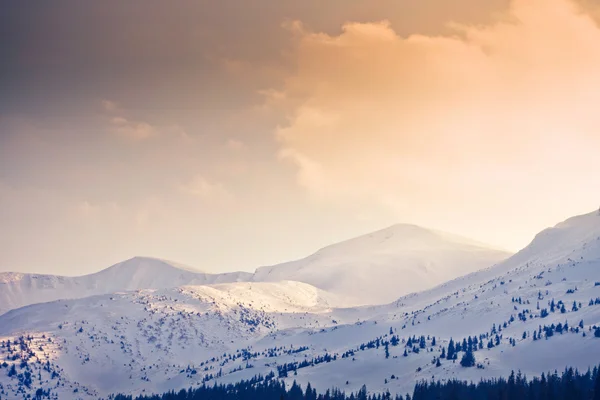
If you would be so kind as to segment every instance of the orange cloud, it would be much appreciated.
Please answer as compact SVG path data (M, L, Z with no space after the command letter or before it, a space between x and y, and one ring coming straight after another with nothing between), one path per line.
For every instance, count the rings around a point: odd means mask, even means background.
M242 141L236 139L230 138L226 140L226 147L231 150L234 151L239 151L243 149L244 149L245 145Z
M105 111L111 112L116 111L118 107L117 103L114 102L109 100L102 100L102 105Z
M121 117L115 117L111 119L111 124L115 127L115 132L124 137L129 138L135 140L142 140L150 138L157 135L157 132L154 127L147 123L139 121L131 121L125 118Z
M288 117L288 123L279 127L276 134L281 147L280 157L297 165L299 183L318 199L339 203L374 204L391 210L405 219L408 215L440 227L442 218L451 230L462 221L461 206L466 198L482 204L469 209L472 217L489 212L489 207L536 205L552 196L562 199L566 187L576 187L591 178L591 171L600 169L600 162L591 149L600 146L600 122L595 105L600 103L600 30L591 16L567 0L514 0L504 18L487 26L452 25L455 32L452 36L398 36L388 22L344 24L340 35L307 32L300 23L290 24L296 42L293 55L297 68L286 80L283 90L264 91L268 104L280 108ZM564 197L569 203L563 210L580 207L585 203ZM470 234L479 235L483 231L474 221ZM600 189L589 189L588 197L600 195ZM455 221L447 213L448 207L456 210ZM524 192L534 193L524 200Z
M136 141L141 141L160 136L166 136L190 142L190 138L184 128L178 125L156 127L146 122L123 117L124 111L120 110L117 103L109 100L103 100L102 103L104 110L114 115L110 120L112 127L112 131L122 137Z
M224 201L225 200L231 200L231 195L224 187L221 183L210 181L201 174L197 174L188 182L179 186L179 189L183 192L203 200L208 200L208 199Z

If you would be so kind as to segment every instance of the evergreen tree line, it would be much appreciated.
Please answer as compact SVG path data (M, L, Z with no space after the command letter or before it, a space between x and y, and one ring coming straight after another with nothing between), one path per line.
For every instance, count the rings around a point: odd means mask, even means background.
M545 374L530 380L520 373L512 372L508 379L501 378L481 381L477 384L464 381L452 380L445 382L421 382L416 384L413 394L391 396L389 392L369 395L365 385L357 392L348 394L338 389L331 389L319 395L309 383L304 391L295 381L288 389L283 381L275 379L266 379L260 376L234 384L209 386L205 385L198 388L171 392L159 395L133 397L129 395L121 395L111 396L115 400L288 400L460 400L600 400L600 376L599 367L582 374L572 368L568 368L562 373Z
M161 395L141 396L135 397L120 394L111 398L115 400L245 400L405 400L411 400L411 395L391 397L390 393L369 395L365 385L357 392L348 395L344 392L338 389L327 390L324 394L317 394L316 390L308 383L305 391L294 381L288 390L283 381L273 379L269 380L263 379L259 376L252 379L234 384L208 386L204 385L195 389L182 390L178 392L172 391Z
M515 375L514 370L507 380L503 378L488 380L481 380L478 384L452 380L443 383L437 382L425 382L417 383L413 395L413 400L461 400L465 399L474 400L600 400L600 376L598 367L594 367L593 371L589 370L583 375L572 368L568 368L560 375L556 372L552 374L543 374L539 377L529 380L519 372Z

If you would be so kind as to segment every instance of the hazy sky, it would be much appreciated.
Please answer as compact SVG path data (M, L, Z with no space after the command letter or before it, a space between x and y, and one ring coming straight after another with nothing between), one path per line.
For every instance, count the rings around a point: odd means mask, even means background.
M457 233L513 251L525 246L538 231L575 214L589 212L600 205L600 31L596 1L547 0L238 0L166 2L162 0L25 2L0 0L0 269L74 275L92 272L137 254L170 259L211 271L252 270L256 267L302 257L323 246L399 222L408 222Z

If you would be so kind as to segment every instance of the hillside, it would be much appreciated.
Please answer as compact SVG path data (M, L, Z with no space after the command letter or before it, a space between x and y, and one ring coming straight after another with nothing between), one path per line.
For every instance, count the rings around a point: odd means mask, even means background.
M268 281L291 280L304 282L348 299L349 305L362 305L390 303L402 295L427 289L454 278L492 265L507 258L510 254L459 236L423 228L415 225L399 224L376 232L324 248L309 257L300 260L258 269L252 278L256 281Z
M237 361L251 354L254 343L270 334L285 336L288 330L320 329L344 322L333 320L328 294L306 284L295 282L271 283L233 283L208 286L184 286L170 289L138 291L37 304L10 311L0 318L0 363L28 360L25 369L35 369L44 387L60 385L62 395L77 390L80 396L92 398L118 390L122 391L141 390L147 385L158 388L188 384L190 377L201 377L200 370L215 373L227 364L227 357L223 358L224 353L233 354ZM7 388L12 379L0 370L0 397L12 392L2 392L1 387ZM276 346L263 354L297 351L293 346L285 348ZM6 346L6 337L12 337L13 347ZM41 385L38 380L32 387ZM15 381L11 387L19 387Z
M338 306L350 306L391 302L400 295L428 288L447 280L490 265L507 257L508 253L490 249L466 239L410 225L397 225L390 228L328 247L302 260L270 267L259 268L255 273L241 272L210 274L169 261L145 257L135 257L112 266L96 273L77 277L16 273L0 273L0 315L9 310L32 304L64 299L71 299L132 290L170 288L185 285L203 285L234 282L260 282L297 281L306 283L331 293L330 299Z
M503 262L419 293L406 295L387 305L339 309L331 307L331 294L299 282L247 282L139 291L38 304L11 311L0 317L0 360L8 365L0 370L0 396L12 398L44 387L60 398L105 398L112 392L139 393L160 392L218 382L235 382L258 375L313 385L320 393L333 386L355 392L365 383L371 392L410 393L416 381L455 378L473 380L507 375L513 369L530 376L571 366L584 370L597 364L600 351L600 247L600 215L593 213L573 218L538 234L529 246ZM448 359L451 341L474 348L475 366L466 369L459 364L465 348L456 349L456 360ZM14 363L16 374L7 376Z
M538 234L529 246L504 262L488 269L464 276L427 291L406 296L387 306L381 306L371 312L376 316L367 323L339 328L333 331L289 339L340 354L351 352L351 356L344 358L333 364L324 364L300 369L292 378L304 384L308 382L321 391L327 389L333 381L347 389L356 390L365 382L370 390L395 393L409 393L417 380L460 378L478 381L482 377L508 376L512 368L530 376L556 370L561 371L568 365L584 370L596 364L600 353L600 338L594 335L600 326L600 216L595 212L570 219ZM459 342L470 336L477 337L484 347L474 353L480 368L464 368L459 365L462 351L454 362L442 359L440 368L431 363L441 355L442 346L446 351L450 337ZM425 336L425 348L416 353L414 346L406 346L407 338ZM399 341L398 346L389 345L390 358L386 359L383 342L391 342L390 327ZM432 345L432 337L436 337L436 346Z
M52 301L60 299L72 299L104 294L144 289L157 289L175 287L188 284L195 285L234 282L249 279L250 274L241 272L220 274L210 274L184 267L168 261L144 257L135 257L112 266L97 273L78 277L16 273L0 273L0 314L9 310L32 304Z

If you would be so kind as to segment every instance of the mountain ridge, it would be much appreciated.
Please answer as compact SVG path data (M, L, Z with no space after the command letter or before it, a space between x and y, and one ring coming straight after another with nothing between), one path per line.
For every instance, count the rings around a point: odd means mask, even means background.
M600 327L600 285L596 285L600 263L600 218L587 214L580 219L561 225L549 234L538 235L527 248L495 266L466 275L424 291L404 296L389 304L341 309L332 306L322 292L312 286L295 282L246 282L138 291L33 305L0 315L0 340L22 343L23 352L18 346L0 347L0 359L19 366L24 362L14 354L25 354L29 360L24 368L42 380L35 379L30 389L17 385L18 377L0 373L0 386L34 393L37 387L51 388L60 397L67 397L77 390L81 398L103 398L116 391L129 394L147 394L217 383L233 383L259 375L265 377L271 374L289 384L296 381L304 387L309 383L321 393L333 386L354 393L365 383L372 393L403 394L412 391L415 382L435 378L444 381L455 379L470 381L508 375L511 370L519 370L528 377L568 366L582 370L597 363L600 340L593 332ZM456 361L441 357L451 343L465 343L467 338L476 337L481 345L474 353L478 367L464 368ZM568 238L569 248L558 247ZM457 350L459 359L465 350Z
M182 269L178 263L174 265L165 260L146 257L134 257L92 274L72 277L40 274L31 274L8 272L0 273L0 315L9 310L31 304L71 298L81 298L90 296L143 289L157 289L181 286L187 284L207 284L233 282L249 279L250 274L241 272L218 274L209 274L189 268Z
M164 259L137 256L91 274L72 277L40 274L10 273L0 273L0 315L8 310L30 304L68 298L80 298L93 295L142 289L156 289L189 285L197 285L236 282L287 281L300 281L332 293L331 297L339 300L338 306L368 305L391 302L403 294L417 290L428 288L445 280L481 268L505 258L509 253L487 248L470 239L409 224L395 224L390 227L327 246L303 259L256 269L254 273L241 271L222 273L209 273ZM353 282L362 281L381 286L378 290L358 296ZM396 275L404 272L410 274L411 285L395 286L391 284ZM289 272L289 266L308 261L303 274ZM376 280L373 275L374 270L384 271L382 276ZM316 264L310 269L312 260Z
M321 289L352 299L352 306L388 303L405 294L430 288L447 280L497 263L508 257L511 253L484 247L477 242L460 236L409 224L396 224L384 229L334 244L323 248L305 258L271 266L258 267L252 278L256 281L276 281L282 279L295 280L311 284Z

